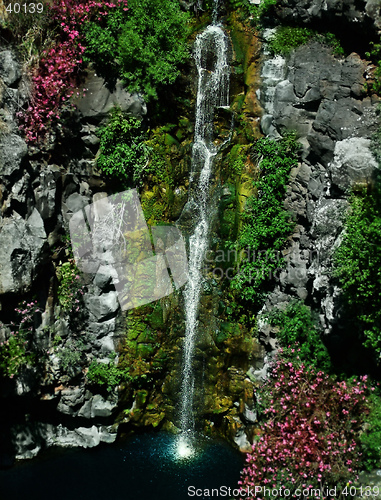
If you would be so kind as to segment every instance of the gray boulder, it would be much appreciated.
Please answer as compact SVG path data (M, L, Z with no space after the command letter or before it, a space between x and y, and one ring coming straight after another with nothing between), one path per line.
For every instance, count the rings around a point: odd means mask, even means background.
M85 295L85 302L86 306L90 313L90 320L97 322L105 320L115 316L117 311L119 307L117 292L113 291L108 292L110 293L105 293L99 296L96 296L88 294Z
M20 65L16 59L12 51L8 50L0 51L0 75L5 85L9 87L13 85L20 79L21 75L21 70Z
M13 134L1 136L0 143L0 177L9 177L17 171L20 170L21 163L23 159L27 153L27 146L25 142L19 135Z
M91 409L91 418L103 417L107 417L111 416L113 412L117 407L117 401L112 402L104 399L101 395L97 394L93 397Z
M51 217L55 214L56 208L56 189L57 179L59 176L59 172L52 172L51 170L41 171L38 180L38 184L36 188L35 186L34 192L36 204L36 207L40 214L43 219L47 219Z
M369 148L371 141L368 139L360 137L355 137L336 142L334 152L334 157L328 169L331 174L332 182L344 191L352 187L357 183L368 183L372 178L374 171L379 168L378 164Z
M124 89L121 80L117 81L115 88L112 92L107 88L104 80L92 72L88 78L85 85L85 93L84 97L78 99L74 102L84 118L91 118L100 121L107 116L110 111L114 106L119 106L121 110L129 113L137 117L143 117L147 112L147 108L142 98L136 93L131 94Z
M35 208L30 216L26 221L17 215L11 218L4 219L0 226L0 294L9 293L23 293L29 289L38 272L40 266L44 260L44 251L47 244L46 239L46 235L42 218Z

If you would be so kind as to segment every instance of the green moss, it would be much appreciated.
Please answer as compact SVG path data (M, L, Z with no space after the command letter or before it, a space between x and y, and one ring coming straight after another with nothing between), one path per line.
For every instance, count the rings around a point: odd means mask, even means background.
M148 396L148 391L146 390L139 390L137 391L136 392L136 399L138 406L139 407L140 407L144 406L147 400Z
M351 317L350 329L358 332L364 340L364 345L373 348L377 353L381 353L381 281L380 277L381 259L381 193L380 180L378 177L375 188L372 192L363 191L351 196L351 209L346 216L344 237L340 246L335 253L335 274L339 279L348 308L347 314Z
M146 330L146 326L144 322L138 317L131 317L129 316L127 320L127 339L130 340L137 340L139 336L143 334Z
M159 302L158 301L155 305L154 309L151 314L147 318L150 325L154 330L158 330L164 327L164 323L163 310Z
M291 169L297 165L297 157L300 147L294 136L290 135L278 141L265 138L257 140L252 147L252 160L257 162L260 169L260 177L252 182L252 189L256 192L247 199L242 217L242 222L236 242L227 243L227 247L236 251L238 272L234 277L231 283L231 287L239 292L241 298L253 302L258 306L263 302L267 288L272 286L274 275L285 263L281 252L285 247L289 237L295 226L290 214L283 206L287 183Z
M269 42L268 47L273 54L288 55L293 50L300 46L305 44L312 40L314 40L324 45L331 47L336 55L344 55L344 51L335 35L331 33L320 33L311 29L303 27L282 26L277 28L274 37Z

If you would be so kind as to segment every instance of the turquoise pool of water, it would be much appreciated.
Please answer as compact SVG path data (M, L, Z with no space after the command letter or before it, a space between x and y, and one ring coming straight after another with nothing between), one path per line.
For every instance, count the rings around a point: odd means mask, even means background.
M204 438L197 439L197 446L191 450L180 447L178 438L172 434L162 433L148 433L134 436L124 441L87 450L79 449L48 451L36 459L20 463L10 469L0 471L0 500L138 500L142 499L157 500L182 500L194 498L205 499L210 497L204 490L218 489L220 493L236 487L244 461L244 456L223 442Z

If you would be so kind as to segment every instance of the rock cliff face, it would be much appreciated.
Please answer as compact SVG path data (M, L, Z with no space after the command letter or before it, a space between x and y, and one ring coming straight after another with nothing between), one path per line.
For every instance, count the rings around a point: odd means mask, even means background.
M282 22L292 24L309 25L314 24L318 26L327 28L334 32L340 31L344 35L346 31L348 38L354 34L370 39L374 37L381 28L380 5L379 0L362 0L358 1L346 0L314 0L310 1L286 0L279 0L274 9L277 16Z
M328 343L340 341L345 325L344 318L346 313L338 284L332 276L332 256L342 239L343 217L348 207L348 193L370 183L379 167L369 148L372 137L379 127L378 109L379 99L365 91L365 83L371 78L373 66L354 52L345 57L333 56L332 50L314 41L295 50L285 59L279 56L275 58L266 57L262 69L264 83L261 98L265 112L262 121L263 132L273 138L287 130L296 130L303 148L302 158L298 166L292 171L285 204L296 217L297 225L286 254L286 268L280 273L278 285L269 296L262 312L267 312L274 307L284 308L291 298L302 299L319 313L320 322ZM336 21L338 32L358 23L362 30L367 26L376 32L379 27L380 4L372 2L357 3L347 2L300 2L280 1L276 7L276 13L282 21L302 24L325 20ZM275 346L274 333L265 322L261 327L261 334L270 351ZM274 36L270 30L264 37ZM342 346L343 353L348 346Z
M33 348L42 358L2 385L2 405L7 408L8 417L3 414L2 441L9 454L21 458L34 456L43 446L55 444L66 446L78 445L87 447L115 440L117 427L113 428L118 401L117 393L100 394L85 385L84 370L91 360L108 360L109 353L114 353L118 342L118 324L120 312L116 291L111 289L108 282L95 275L83 284L83 295L80 313L63 314L57 301L57 280L55 270L67 253L61 238L73 213L87 205L103 191L104 183L94 164L99 138L93 133L115 104L138 117L146 114L146 106L139 96L128 94L118 83L114 92L108 91L100 78L90 73L87 84L88 93L78 104L78 113L70 118L73 132L58 128L53 142L42 149L36 146L27 147L18 130L16 114L28 98L28 88L13 50L2 50L0 54L1 105L0 168L1 175L0 194L1 205L0 228L0 299L3 321L0 336L2 342L8 341L12 334L12 311L22 299L36 295L40 309L33 319ZM67 353L78 351L79 355L67 368L53 347L55 337ZM21 404L30 416L16 409Z

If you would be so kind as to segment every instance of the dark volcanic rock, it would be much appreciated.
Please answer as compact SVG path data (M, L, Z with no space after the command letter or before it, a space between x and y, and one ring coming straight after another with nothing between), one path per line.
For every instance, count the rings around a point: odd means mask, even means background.
M20 169L21 163L23 159L27 153L27 146L25 142L19 135L13 134L1 136L0 145L0 177L10 177L14 173Z
M342 30L346 29L350 32L361 32L363 36L373 37L381 27L380 4L379 0L278 0L275 10L277 15L283 22L295 24L317 24L321 25L328 24Z
M142 117L147 113L147 109L143 100L137 93L131 94L124 89L122 83L118 80L113 91L108 89L103 79L93 73L88 76L85 86L85 96L76 100L75 103L84 118L100 121L107 116L110 111L114 106L118 106L121 110L129 113L137 117Z
M4 220L0 227L0 294L9 293L22 293L29 289L33 281L37 275L37 271L44 260L44 251L46 243L46 234L44 228L43 221L36 208L30 217L26 220L16 216Z

